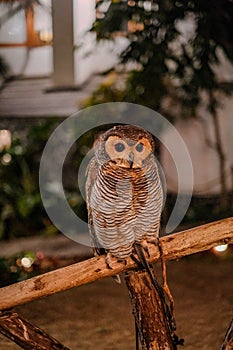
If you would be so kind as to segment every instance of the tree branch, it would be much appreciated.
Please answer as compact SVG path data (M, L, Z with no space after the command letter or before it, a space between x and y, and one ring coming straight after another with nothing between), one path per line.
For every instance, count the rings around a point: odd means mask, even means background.
M230 324L227 330L224 341L220 349L221 350L231 350L233 347L233 319L232 319Z
M15 312L9 311L0 312L0 332L5 336L13 341L17 344L22 348L26 350L36 349L45 350L69 350L69 349L43 331L43 330L36 326L32 324L25 319L20 316Z
M5 310L30 301L75 287L130 270L136 267L135 263L128 257L126 265L116 261L111 263L112 269L108 268L105 261L105 256L100 256L56 270L47 273L0 289L0 310ZM164 259L169 260L181 258L184 256L203 251L208 250L219 244L233 243L233 217L225 219L171 235L163 237L160 240L162 246ZM150 244L150 257L149 262L155 262L159 260L160 254L157 246Z

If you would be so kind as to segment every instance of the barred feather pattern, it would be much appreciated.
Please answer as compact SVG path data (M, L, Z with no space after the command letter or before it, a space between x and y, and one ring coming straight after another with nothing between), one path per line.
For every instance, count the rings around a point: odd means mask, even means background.
M153 155L151 155L144 166L140 168L128 169L119 166L109 161L98 167L97 162L93 158L88 171L88 176L86 188L88 209L89 223L93 244L98 254L103 247L105 252L108 252L117 258L123 259L129 256L132 252L134 243L139 243L145 239L148 241L153 240L158 237L160 224L160 219L163 202L163 195L157 166Z

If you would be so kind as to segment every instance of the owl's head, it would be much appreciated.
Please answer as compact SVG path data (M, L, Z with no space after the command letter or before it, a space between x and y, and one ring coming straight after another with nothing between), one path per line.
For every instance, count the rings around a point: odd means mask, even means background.
M101 165L108 161L110 161L117 165L121 167L132 169L141 168L148 159L153 154L155 146L154 140L151 134L143 129L132 125L119 125L110 129L101 135L97 142L95 146L95 153L98 161Z

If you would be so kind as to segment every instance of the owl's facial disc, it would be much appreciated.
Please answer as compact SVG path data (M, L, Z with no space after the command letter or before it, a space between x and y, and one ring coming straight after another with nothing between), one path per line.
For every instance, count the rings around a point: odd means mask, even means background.
M150 155L152 151L152 147L149 141L145 138L141 138L138 142L131 140L121 138L117 136L110 136L105 143L105 148L106 152L110 158L114 162L121 167L128 168L138 168L142 167L144 160Z

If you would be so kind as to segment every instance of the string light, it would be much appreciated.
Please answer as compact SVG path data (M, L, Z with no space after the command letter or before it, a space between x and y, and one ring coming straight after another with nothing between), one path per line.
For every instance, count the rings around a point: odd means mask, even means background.
M219 245L213 248L216 253L222 253L226 251L228 247L228 244L223 244L225 245Z
M7 165L11 162L12 158L10 154L8 153L7 153L3 155L1 160L3 165Z
M21 260L21 265L25 268L29 268L31 267L33 263L33 259L32 259L29 257L23 257Z

